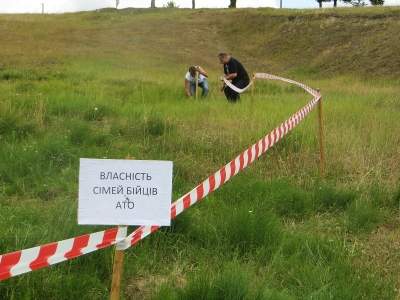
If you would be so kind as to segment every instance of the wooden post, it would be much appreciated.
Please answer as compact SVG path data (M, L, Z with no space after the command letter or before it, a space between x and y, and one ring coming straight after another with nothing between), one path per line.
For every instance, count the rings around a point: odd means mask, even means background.
M118 247L118 243L115 247L114 259L113 264L113 268L112 279L110 295L110 300L120 300L121 281L123 273L124 254L124 250L119 250ZM120 229L125 229L119 231L123 231L127 232L127 226L119 226ZM128 154L126 158L127 159L134 159Z
M117 250L117 246L115 246L115 251L113 265L112 283L111 287L110 296L110 300L119 300L120 298L121 282L123 272L124 252L123 250Z
M195 93L195 97L197 101L198 98L199 83L198 85L199 78L199 72L197 71L196 70L195 83L196 81L195 86L195 90L196 88Z
M253 83L251 89L251 93L252 97L254 97L255 85L256 82L255 73L253 73L253 78L252 76Z
M322 102L322 98L321 98L318 103L318 113L319 133L319 146L320 152L319 163L319 167L320 177L324 176L325 168L324 139L324 132L323 119ZM317 92L320 92L319 88Z

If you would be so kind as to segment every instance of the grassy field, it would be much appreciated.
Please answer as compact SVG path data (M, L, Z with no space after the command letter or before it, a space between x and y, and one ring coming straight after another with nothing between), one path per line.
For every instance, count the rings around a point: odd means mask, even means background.
M252 166L203 202L177 218L172 227L164 229L126 252L123 289L125 299L400 299L400 227L398 216L400 197L400 80L400 43L397 37L400 30L400 8L368 8L320 11L228 10L115 10L61 15L0 15L0 254L95 231L103 227L76 225L78 164L80 157L109 158L165 159L174 161L173 199L183 194L281 122L309 100L310 96L295 87L269 82L257 82L254 95L246 94L237 105L229 105L219 92L217 52L227 49L244 62L250 71L267 72L288 76L323 90L326 133L326 176L318 177L317 117L315 111L295 130ZM0 283L0 299L104 299L108 298L113 250L108 249ZM200 64L210 71L211 94L209 98L197 101L186 99L183 92L183 76L189 64Z

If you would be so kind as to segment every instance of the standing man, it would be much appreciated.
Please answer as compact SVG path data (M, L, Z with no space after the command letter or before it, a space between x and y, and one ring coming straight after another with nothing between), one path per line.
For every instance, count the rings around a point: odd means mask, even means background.
M223 64L224 69L225 79L231 81L233 85L241 89L245 88L250 82L249 76L247 72L241 63L237 60L227 53L220 53L218 56L221 64ZM240 94L233 90L228 86L224 85L223 90L228 101L231 102L237 102L240 98Z
M188 97L195 95L197 86L196 83L196 75L197 71L199 73L198 78L198 85L202 90L202 97L206 97L208 94L209 90L208 81L207 79L208 75L206 71L203 68L199 66L191 66L185 76L185 92Z

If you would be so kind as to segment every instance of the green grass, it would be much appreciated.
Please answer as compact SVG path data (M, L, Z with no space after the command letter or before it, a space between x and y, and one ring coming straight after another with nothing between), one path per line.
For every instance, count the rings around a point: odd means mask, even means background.
M274 82L257 82L254 95L246 94L238 105L230 105L218 91L220 68L215 58L218 51L229 49L252 71L265 71L292 77L322 90L326 140L326 176L321 179L318 174L318 129L316 113L312 113L303 123L254 164L204 201L178 217L169 228L164 228L126 252L123 286L123 299L393 299L398 298L400 260L391 238L399 233L397 217L400 200L400 165L399 80L398 7L317 11L231 10L127 10L57 15L0 15L0 38L6 46L0 49L0 254L99 230L101 226L78 226L76 222L78 167L79 157L108 158L164 159L174 161L173 195L176 199L272 129L308 101L310 97L297 88ZM106 249L56 266L0 282L0 299L103 299L108 298L113 250ZM187 100L183 92L183 74L192 63L200 64L210 71L211 96L201 101Z

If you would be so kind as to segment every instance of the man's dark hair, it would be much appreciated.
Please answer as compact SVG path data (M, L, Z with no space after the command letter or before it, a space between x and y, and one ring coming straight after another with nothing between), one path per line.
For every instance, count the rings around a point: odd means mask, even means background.
M218 57L227 57L229 54L225 52L222 52L218 54Z

